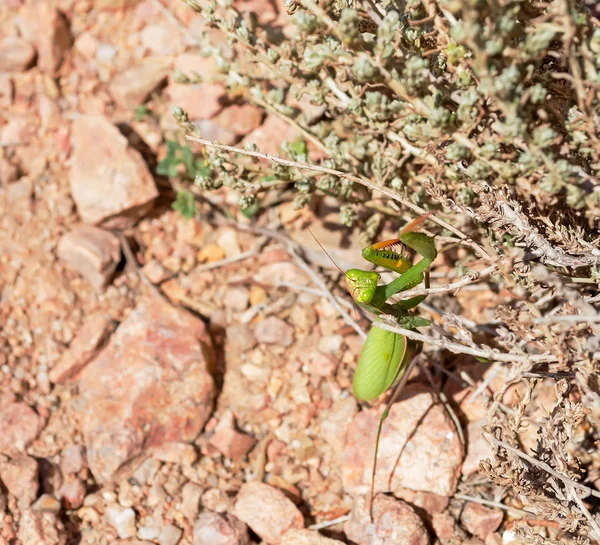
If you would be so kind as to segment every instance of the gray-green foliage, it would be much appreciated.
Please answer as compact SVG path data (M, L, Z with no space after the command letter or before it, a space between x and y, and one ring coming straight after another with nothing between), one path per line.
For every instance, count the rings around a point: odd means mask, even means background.
M283 154L297 161L312 161L318 150L320 158L316 163L364 178L422 204L453 201L455 207L468 206L473 216L491 216L481 203L481 187L493 188L520 205L536 206L542 214L561 206L565 220L593 224L600 215L600 193L597 182L600 166L598 91L600 87L600 35L584 6L567 0L545 1L407 2L403 13L392 0L381 0L364 12L343 0L289 2L285 39L272 42L257 18L227 5L187 0L211 25L223 31L229 45L204 45L218 59L225 59L227 47L234 46L237 55L221 62L228 70L222 81L238 96L241 92L251 101L300 128L298 136L309 145L310 154L298 154L291 145L282 147ZM203 190L229 186L243 194L240 205L260 205L266 192L279 191L303 207L315 192L333 195L352 206L340 207L343 224L358 222L364 227L371 212L363 204L371 199L364 189L337 177L278 166L255 169L256 161L212 149L207 152L212 165L210 181L197 180ZM586 251L576 237L564 238L545 223L533 225L542 235L576 254ZM311 118L290 100L305 100L321 110ZM275 176L276 182L265 184L260 177Z

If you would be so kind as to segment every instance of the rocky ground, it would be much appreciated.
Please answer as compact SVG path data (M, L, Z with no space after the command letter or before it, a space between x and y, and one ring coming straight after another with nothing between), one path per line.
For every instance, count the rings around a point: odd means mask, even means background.
M293 251L293 245L201 215L191 221L171 209L173 194L170 182L155 170L178 131L169 111L181 105L209 138L225 143L252 142L271 154L294 132L279 119L227 95L219 84L178 84L175 71L211 74L214 60L202 56L194 37L204 23L179 0L55 0L5 0L0 8L0 359L2 388L0 398L0 544L243 545L253 542L276 544L480 544L518 543L512 531L525 512L501 503L503 493L477 474L479 461L492 453L480 436L487 401L503 380L499 368L452 356L462 373L449 378L438 370L450 356L432 352L430 369L416 373L384 426L371 522L367 501L376 426L383 407L360 407L349 388L361 340L315 283L316 265L328 266L305 230L307 224L342 266L360 265L358 241L344 244L329 202L314 210L294 211L288 203L273 209L271 222L284 226L306 251L307 261ZM505 296L483 286L458 293L453 300L464 318L485 322ZM279 5L259 0L245 2L267 19L286 16ZM531 412L553 407L554 393L549 384L547 398L532 401ZM441 256L434 268L434 277L447 277L452 271ZM559 527L546 522L538 531L556 537ZM231 196L224 190L213 205L228 206ZM455 410L440 402L440 393Z

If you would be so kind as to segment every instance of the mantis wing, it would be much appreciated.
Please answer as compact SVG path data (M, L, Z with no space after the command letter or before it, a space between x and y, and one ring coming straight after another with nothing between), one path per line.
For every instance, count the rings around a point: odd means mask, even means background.
M353 381L353 390L356 397L361 400L368 401L376 398L387 390L401 375L406 363L411 359L415 347L401 335L373 326L370 331L364 344L359 358Z

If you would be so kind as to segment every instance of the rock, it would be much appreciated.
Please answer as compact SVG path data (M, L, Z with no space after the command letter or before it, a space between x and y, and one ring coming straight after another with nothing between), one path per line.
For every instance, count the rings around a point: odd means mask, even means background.
M214 119L198 119L193 123L199 130L203 138L223 144L228 145L234 145L239 139L238 135L228 127L220 124Z
M216 448L222 454L227 458L231 459L235 462L240 460L248 453L255 443L255 439L243 433L241 433L232 428L223 428L216 430L209 440L209 444Z
M158 194L152 175L138 151L129 148L127 140L104 116L84 115L73 121L72 134L73 152L70 176L71 193L84 222L111 228L124 228L132 225L152 208L154 201Z
M41 71L53 76L61 64L64 56L71 46L72 40L66 19L58 10L53 7L52 3L34 0L27 0L20 10L20 26L23 37L35 45L38 57L37 64Z
M134 537L136 532L135 515L135 511L130 508L124 508L114 504L107 507L105 513L105 517L107 521L116 531L120 539Z
M282 536L289 530L293 528L301 529L304 525L304 519L301 513L291 500L280 490L267 484L259 482L248 482L243 484L238 493L234 507L233 514L239 519L244 522L262 539L268 543L275 545L281 543Z
M181 511L191 525L198 515L200 507L200 500L204 489L199 485L192 482L188 482L183 486L181 494L182 498L181 507Z
M19 523L18 542L22 545L66 545L68 536L62 523L54 514L50 513L36 512L31 510L27 510L22 513Z
M448 506L449 502L449 498L446 496L441 496L430 492L416 491L408 489L396 489L394 496L408 503L414 507L420 508L429 515L444 512Z
M284 141L291 143L300 138L299 133L291 125L275 115L268 115L261 126L255 129L242 140L242 147L250 143L255 144L261 152L276 156L280 154L280 148Z
M493 459L494 456L492 447L484 438L482 434L483 427L487 424L487 419L481 419L474 422L469 422L466 428L466 435L469 439L466 448L466 454L462 468L462 475L468 476L479 470L479 466L480 462L486 459Z
M84 225L78 227L62 236L58 243L57 250L58 257L70 268L78 272L91 284L95 287L100 288L108 284L112 277L120 260L121 251L119 239L111 233L92 225Z
M6 192L5 195L7 203L13 210L16 208L20 209L24 207L29 207L31 203L31 199L33 194L33 183L31 179L24 177L17 181L9 184L6 188Z
M150 54L146 56L158 55L161 56L173 56L177 54L182 47L180 36L173 33L172 23L166 21L162 23L152 24L147 25L140 31L140 39L142 47Z
M33 511L38 511L38 512L58 514L61 508L61 503L57 498L50 494L42 494L33 504L31 507Z
M227 129L233 133L236 137L244 136L260 126L264 114L263 110L251 104L244 104L240 105L232 105L225 108L214 118L215 122L222 127Z
M256 282L270 286L277 286L282 282L289 282L303 285L307 285L310 281L305 272L293 263L284 261L280 262L271 263L261 266L255 277Z
M177 545L179 542L183 534L182 530L176 526L172 524L166 524L163 528L158 538L159 545Z
M173 274L166 269L155 259L151 259L142 267L141 271L152 284L159 284L168 278Z
M115 76L110 83L108 88L116 103L123 109L133 112L137 106L141 105L160 84L165 81L170 71L170 67L164 65L148 63L146 62L128 69Z
M28 143L33 137L37 129L37 124L38 120L25 115L18 115L9 119L7 124L3 126L0 135L0 144L7 145L13 145L18 144L22 145Z
M106 348L82 371L79 383L81 425L87 452L88 464L97 481L103 482L116 476L117 472L127 474L133 469L125 466L127 462L172 442L191 442L197 437L211 413L215 392L214 381L209 372L213 364L212 344L203 322L185 311L174 308L158 298L154 297L140 303L121 324L111 338Z
M348 539L359 545L429 545L429 537L424 523L412 508L404 502L379 493L374 499L372 508L373 516L372 522L369 511L368 500L362 496L357 497L351 511L351 518L345 523L344 530Z
M295 529L291 529L282 537L281 545L340 545L343 543L337 540L328 538L318 533L317 531L305 529L301 530Z
M270 316L259 322L255 329L255 335L258 342L266 344L274 344L286 347L292 345L294 338L294 328L282 320L274 316Z
M17 500L20 509L24 509L30 506L37 496L39 485L39 467L37 462L34 458L24 455L8 460L0 460L0 477L7 489Z
M90 31L85 31L80 33L75 41L74 45L74 49L84 57L88 59L93 59L95 56L99 46L99 41Z
M454 492L460 474L462 458L462 447L454 425L435 395L424 386L416 384L405 387L398 402L394 404L383 426L379 450L375 490L379 492L393 492L405 488L417 491L431 492L440 496L451 496ZM379 419L384 407L360 412L354 419L347 435L343 459L342 473L344 489L350 494L359 495L367 494L370 488L373 457Z
M175 77L171 76L167 91L172 106L183 108L189 115L190 120L209 119L221 111L225 103L226 93L223 87L210 83L200 83L190 84L176 83ZM205 57L196 53L185 53L176 58L174 73L179 73L193 80L199 77L205 80L210 79L216 72L214 61L211 57Z
M179 464L190 466L197 460L197 454L194 446L188 443L180 442L170 442L152 449L152 455L154 459L164 462Z
M21 402L12 403L0 410L0 429L2 432L0 435L0 453L11 454L24 451L27 446L38 436L43 427L43 420L28 404Z
M211 488L202 495L201 503L204 508L208 510L220 513L225 513L230 512L233 508L234 500L229 497L225 491L217 488Z
M38 96L38 105L42 131L55 130L59 128L62 120L60 109L56 101L44 94Z
M222 515L209 511L204 511L198 518L194 525L192 543L194 545L250 545L250 541L247 528L245 524L236 518L230 515Z
M445 512L443 513L437 513L433 514L431 523L437 537L442 543L453 538L457 535L457 530L455 520L449 513Z
M35 57L35 49L28 41L17 37L8 37L0 42L0 72L22 72L30 67Z
M68 475L59 491L59 495L63 501L66 509L79 509L83 504L84 499L86 495L86 487L82 480L71 475Z
M63 450L60 465L61 472L65 475L78 473L86 466L83 449L80 445L70 445Z
M469 532L480 539L485 540L489 534L491 534L497 530L503 519L503 513L501 510L490 508L480 504L472 502L467 502L462 511L461 516L461 522Z

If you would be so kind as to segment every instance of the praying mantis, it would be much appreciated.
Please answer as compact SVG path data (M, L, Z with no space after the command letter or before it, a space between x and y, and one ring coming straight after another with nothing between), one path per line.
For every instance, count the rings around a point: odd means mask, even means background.
M367 311L378 316L385 315L394 317L399 325L411 329L429 324L428 320L410 314L410 310L415 308L426 298L425 294L394 303L387 303L392 296L415 287L423 281L428 287L428 269L437 256L437 251L432 237L414 231L431 215L425 214L406 225L400 232L398 238L377 243L363 249L362 255L367 261L399 274L398 278L385 285L378 285L381 275L374 271L365 271L358 269L350 269L345 274L346 281L355 302ZM371 484L370 505L372 505L379 444L383 424L398 393L413 361L420 352L422 345L399 334L372 326L362 348L353 380L353 393L360 401L372 401L396 384L398 388L391 397L379 421L374 457ZM409 247L423 258L414 265L402 253L403 247Z

